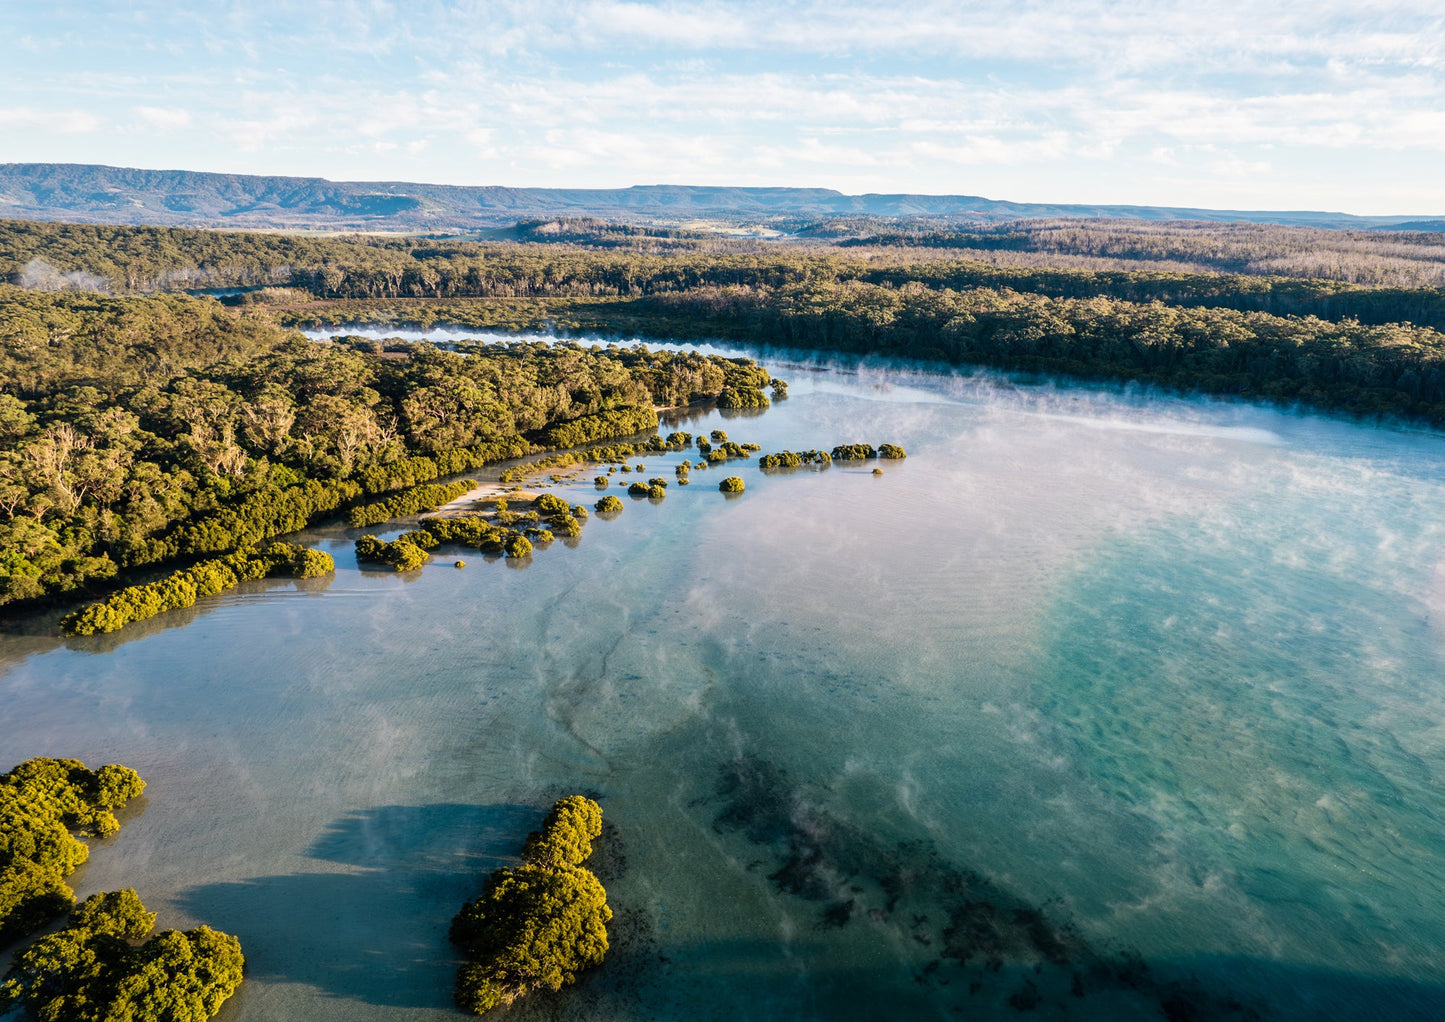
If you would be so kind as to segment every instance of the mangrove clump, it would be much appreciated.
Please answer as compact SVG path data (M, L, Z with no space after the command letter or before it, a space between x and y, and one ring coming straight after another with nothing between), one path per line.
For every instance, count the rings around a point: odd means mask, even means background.
M724 388L718 399L718 407L726 409L764 408L770 407L770 400L761 389L740 386Z
M464 906L452 922L450 935L466 959L457 976L456 1001L465 1010L479 1015L538 989L558 990L576 981L581 971L601 964L609 948L606 927L612 916L603 886L583 864L592 853L592 843L601 833L601 809L595 802L580 795L558 800L540 830L529 835L522 852L522 865L492 872L480 897Z
M145 782L132 769L112 763L92 772L76 759L39 758L28 759L0 777L0 945L33 931L72 907L75 895L63 880L88 858L89 850L71 832L107 838L121 827L113 812L144 792Z
M39 939L16 954L0 988L0 1012L22 1004L36 1018L58 1022L142 1020L201 1022L214 1017L243 980L244 959L238 939L203 925L187 931L168 930L145 941L155 925L155 914L147 911L133 889L94 895L73 910L66 928Z
M154 582L124 588L104 601L88 605L62 619L62 634L78 636L112 632L130 623L150 618L166 611L190 607L201 597L213 595L234 587L245 581L278 576L305 579L328 574L334 570L334 562L329 554L287 543L273 542L258 550L244 550L219 558L200 562L187 569L177 570Z

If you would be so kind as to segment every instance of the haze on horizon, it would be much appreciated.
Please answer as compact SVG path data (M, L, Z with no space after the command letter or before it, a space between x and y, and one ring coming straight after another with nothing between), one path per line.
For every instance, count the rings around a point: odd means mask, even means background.
M969 194L1027 202L1143 204L1238 209L1319 209L1361 214L1445 214L1445 20L1433 2L1409 0L1368 7L1339 0L1245 5L1170 0L955 4L708 0L472 3L260 0L210 4L64 1L0 7L9 73L0 80L0 150L5 161L94 163L151 168L468 184L603 188L655 183L830 187L845 192Z

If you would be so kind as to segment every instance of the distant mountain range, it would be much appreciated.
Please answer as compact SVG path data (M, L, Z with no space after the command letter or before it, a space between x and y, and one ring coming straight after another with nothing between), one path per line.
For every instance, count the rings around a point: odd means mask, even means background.
M1445 230L1445 217L1369 217L1315 211L1246 211L1146 206L1090 205L1010 202L965 195L874 194L848 195L829 189L654 185L615 189L512 188L493 186L459 186L397 182L333 182L326 179L119 168L97 165L0 163L0 217L114 224L208 227L405 231L451 231L493 228L526 218L581 215L627 221L714 219L735 223L779 224L829 217L941 218L990 222L1024 218L1065 217L1227 221L1354 229Z

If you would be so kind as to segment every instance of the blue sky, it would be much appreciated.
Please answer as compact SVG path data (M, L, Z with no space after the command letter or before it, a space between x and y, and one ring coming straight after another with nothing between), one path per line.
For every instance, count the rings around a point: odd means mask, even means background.
M368 2L5 2L0 3L0 161L51 161L374 180L583 187L660 183L821 186L843 190L974 194L1016 200L1445 214L1445 19L1438 0L1222 2L853 2Z

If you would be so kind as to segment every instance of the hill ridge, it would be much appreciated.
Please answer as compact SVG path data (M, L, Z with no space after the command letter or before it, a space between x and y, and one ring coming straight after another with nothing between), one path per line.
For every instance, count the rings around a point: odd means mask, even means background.
M395 181L337 181L316 177L114 167L100 164L0 163L0 217L123 225L419 231L450 231L497 227L521 217L584 215L618 219L716 218L765 222L841 216L925 217L986 222L1045 217L1111 218L1256 223L1356 229L1442 229L1445 219L1437 215L1360 216L1330 211L1254 211L1135 205L1019 202L974 196L879 192L849 195L831 188L658 184L606 189L460 185Z

